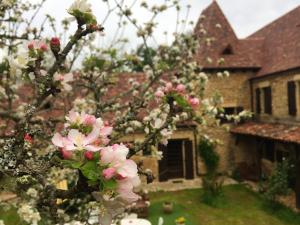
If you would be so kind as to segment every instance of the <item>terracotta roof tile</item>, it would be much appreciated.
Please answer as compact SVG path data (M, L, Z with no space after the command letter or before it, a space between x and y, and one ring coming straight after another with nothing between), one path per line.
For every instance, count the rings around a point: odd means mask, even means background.
M300 126L283 124L275 123L277 124L269 123L248 122L237 126L231 129L231 133L238 134L246 135L265 138L286 142L290 142L300 144Z
M198 60L205 68L209 69L214 68L218 69L223 68L253 68L258 70L256 77L258 77L270 74L300 67L300 6L291 11L248 37L244 39L237 39L230 25L215 0L210 6L203 11L195 29L195 34L199 37L200 45L199 51L197 55ZM232 50L232 54L223 55L222 52L227 46L231 46ZM210 37L215 40L211 44L211 46L207 46L204 41L205 37ZM219 58L224 58L224 64L218 64ZM207 63L207 56L214 61L211 63ZM206 34L200 33L203 27L207 32Z
M253 34L249 38L265 38L265 45L263 53L263 65L262 69L258 72L257 76L261 76L273 73L295 68L300 66L300 6L293 10L271 23Z
M256 38L239 40L236 36L231 26L220 8L216 2L213 2L210 6L203 11L197 24L194 32L199 37L200 47L196 55L198 62L206 68L259 68L261 65L261 51L263 44L263 38ZM231 53L224 54L225 49L230 47ZM220 64L218 62L220 58L224 58L224 63ZM212 62L208 63L207 58L211 58Z

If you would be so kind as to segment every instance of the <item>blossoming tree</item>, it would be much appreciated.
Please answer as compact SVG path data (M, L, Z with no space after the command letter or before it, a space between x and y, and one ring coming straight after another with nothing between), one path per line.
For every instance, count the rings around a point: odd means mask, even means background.
M91 9L91 5L85 0L76 0L67 11L72 17L74 21L68 19L63 21L64 34L68 32L70 23L76 23L77 29L69 38L66 44L62 44L60 35L53 37L43 36L44 26L48 22L55 32L54 18L48 15L39 28L33 28L32 22L45 1L35 5L12 0L2 0L0 4L0 24L3 29L0 33L0 44L6 55L0 65L0 155L1 185L5 189L16 192L20 198L15 205L23 222L30 224L38 224L42 217L46 224L63 224L74 220L87 222L93 213L97 211L98 223L111 225L111 221L124 211L126 205L137 200L139 196L134 192L134 188L140 185L140 176L146 176L148 182L154 180L151 172L140 167L130 158L150 145L155 146L159 143L166 145L178 123L192 121L201 125L206 123L206 118L215 118L222 100L219 96L209 99L204 98L205 86L208 78L194 58L194 54L198 47L196 38L191 34L176 34L172 46L158 46L154 56L148 57L145 66L136 53L119 54L114 45L125 40L120 38L110 47L104 49L96 45L94 40L96 33L104 34L105 23L99 24ZM156 25L155 20L158 14L170 8L179 9L178 1L166 1L165 4L149 6L145 1L140 4L153 15L148 23L140 24L132 16L131 8L125 5L123 1L106 1L108 9L106 19L114 10L118 13L121 22L126 21L132 24L137 30L137 35L142 41L142 47L146 54L150 53L149 40L152 36ZM122 137L135 132L144 132L143 142L121 143ZM73 70L73 65L84 48L89 48L89 54L84 55L82 67ZM58 189L57 183L62 179L68 179L69 190ZM30 19L21 17L23 11L35 10ZM143 69L143 73L131 73L137 65ZM155 147L151 150L153 155L161 156Z

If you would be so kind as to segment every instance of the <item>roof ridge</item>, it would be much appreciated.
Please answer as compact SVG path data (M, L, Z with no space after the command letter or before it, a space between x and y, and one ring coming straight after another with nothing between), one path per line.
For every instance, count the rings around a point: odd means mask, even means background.
M228 27L236 40L238 39L238 38L231 24L227 18L227 17L224 13L222 9L217 1L218 0L214 0L201 12L200 17L197 24L201 21L203 14L206 17L213 16L215 16L211 14L216 10L217 10L218 14L219 12L221 17L222 17L220 22L222 22L224 23L220 25L224 25Z

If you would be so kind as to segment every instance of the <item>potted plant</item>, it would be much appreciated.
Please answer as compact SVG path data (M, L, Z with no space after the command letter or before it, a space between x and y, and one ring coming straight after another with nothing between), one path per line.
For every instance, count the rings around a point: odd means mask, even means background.
M164 213L169 214L173 212L173 203L168 201L165 201L163 204L163 209Z
M186 220L185 219L184 217L180 217L175 220L176 225L185 225Z

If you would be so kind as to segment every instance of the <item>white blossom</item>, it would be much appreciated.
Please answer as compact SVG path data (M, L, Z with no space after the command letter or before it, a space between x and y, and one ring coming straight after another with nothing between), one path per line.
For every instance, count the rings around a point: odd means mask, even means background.
M91 8L91 4L90 4L85 0L76 0L70 7L68 10L68 13L72 15L75 13L73 12L79 11L83 13L90 13L92 12Z
M23 220L28 223L32 225L38 225L38 223L41 219L40 215L38 211L28 204L25 203L21 205L21 206L17 211L22 220Z

